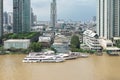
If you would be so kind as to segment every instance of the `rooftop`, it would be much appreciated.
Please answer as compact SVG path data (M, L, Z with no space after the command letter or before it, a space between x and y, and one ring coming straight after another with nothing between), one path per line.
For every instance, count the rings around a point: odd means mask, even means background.
M27 42L31 40L28 39L10 39L5 41L3 42Z
M98 34L90 30L86 30L86 32L85 30L83 34L88 36L90 37L94 37Z
M113 51L117 50L120 50L120 48L116 47L107 47L106 50L115 50Z

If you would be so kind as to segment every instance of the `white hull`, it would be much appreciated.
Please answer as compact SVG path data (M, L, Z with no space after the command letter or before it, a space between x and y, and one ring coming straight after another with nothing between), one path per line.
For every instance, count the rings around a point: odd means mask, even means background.
M27 57L23 59L25 60L21 61L27 63L28 62L32 63L43 62L49 62L47 63L54 62L63 62L64 60L65 59L58 57L60 58L53 56L46 56L42 57L36 56L38 57Z

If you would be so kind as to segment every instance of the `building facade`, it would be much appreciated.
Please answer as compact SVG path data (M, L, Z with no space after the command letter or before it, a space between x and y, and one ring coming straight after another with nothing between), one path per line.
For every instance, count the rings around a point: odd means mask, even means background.
M8 12L8 25L13 25L13 13L12 12Z
M90 30L86 30L85 32L84 30L83 37L83 43L88 46L90 50L101 51L102 49L101 44L100 46L98 35L92 31Z
M0 0L0 37L2 37L3 33L3 0Z
M16 39L9 39L11 40L4 41L4 48L7 49L15 48L16 49L27 49L30 45L30 40L28 39L23 39L25 40L19 39L14 40Z
M9 25L13 25L13 13L11 12L4 12L3 15L3 26Z
M56 4L56 0L53 0L51 4L51 8L50 21L50 25L52 26L49 26L53 28L53 31L56 25L57 19L57 11Z
M13 32L15 33L30 32L31 20L31 7L30 0L13 0Z
M112 0L111 2L113 9L112 7L112 11L113 21L112 19L113 24L111 24L113 27L114 28L110 30L113 30L113 37L120 37L120 0Z
M8 14L9 13L5 12L3 14L3 26L8 25Z
M107 39L110 39L114 37L120 37L120 17L119 19L120 13L120 0L98 0L98 7L97 22L98 20L97 25L97 34L99 34L99 36Z

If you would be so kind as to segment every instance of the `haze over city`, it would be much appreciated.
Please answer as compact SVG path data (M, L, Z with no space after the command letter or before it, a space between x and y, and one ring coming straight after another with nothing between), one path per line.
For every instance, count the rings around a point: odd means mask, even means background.
M93 16L96 16L96 11L97 13L96 8L97 0L57 0L57 15L58 19L70 20L77 21L86 21L90 20ZM43 21L50 20L50 4L51 0L31 0L31 5L33 9L35 14L38 16L38 20ZM12 0L4 0L4 11L10 11L8 12L14 11L12 10L13 6L12 4L13 4Z

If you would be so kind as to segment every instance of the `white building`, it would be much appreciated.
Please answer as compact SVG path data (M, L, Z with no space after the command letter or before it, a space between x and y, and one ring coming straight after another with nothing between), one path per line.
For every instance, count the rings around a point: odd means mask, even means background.
M27 49L30 45L30 40L28 39L12 39L4 41L4 48L7 49L15 48L16 49L22 49L20 48L25 49Z
M99 41L104 50L106 50L108 53L113 54L120 54L119 51L120 53L120 48L113 46L113 42L111 40L107 40L102 38L100 39L99 40ZM120 39L116 37L115 39L118 40L116 39Z
M92 31L90 30L86 30L83 34L83 43L87 45L91 50L97 50L98 51L102 49L99 43L98 39L98 35Z
M100 45L104 48L102 49L106 49L108 47L113 47L113 44L111 40L107 40L102 38L100 39L99 40Z
M52 41L51 37L44 36L40 36L39 39L40 44L41 42L42 47L45 47L46 48L51 46Z
M108 39L110 39L114 37L119 37L120 35L120 18L119 20L120 14L120 0L98 0L98 7L97 22L97 33L100 37Z
M13 13L12 12L8 12L8 25L12 25L13 23Z
M39 42L51 42L51 37L40 36L39 38Z

